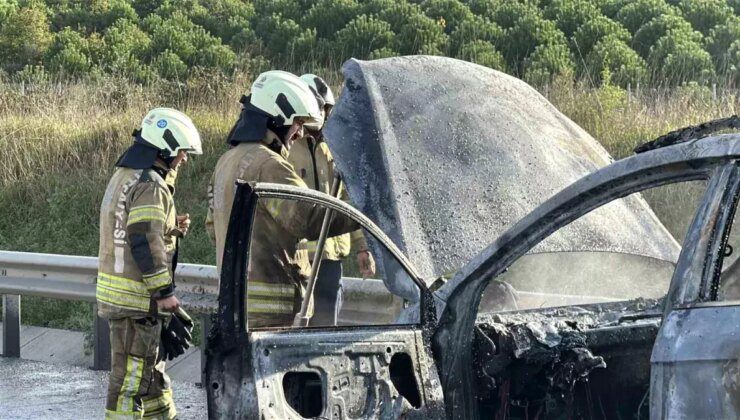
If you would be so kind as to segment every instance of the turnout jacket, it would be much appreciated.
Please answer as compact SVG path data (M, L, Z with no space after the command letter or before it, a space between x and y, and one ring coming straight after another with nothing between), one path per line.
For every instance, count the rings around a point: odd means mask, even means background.
M96 293L99 316L109 318L156 316L157 308L155 299L169 296L174 293L172 261L176 246L176 238L182 236L176 225L176 211L170 187L158 173L151 169L134 169L118 167L110 180L100 210L100 229L99 266Z
M295 142L291 148L288 160L293 166L297 173L309 188L329 194L335 173L334 159L326 142L319 138L308 135L299 141ZM348 256L351 249L360 252L368 249L362 230L357 230L349 234L345 234L327 238L322 255L322 260L329 260L338 261ZM307 249L309 258L313 260L317 245L316 240L300 243L299 249ZM345 188L341 184L340 189L340 198L344 201L350 201Z
M306 254L297 253L297 243L303 239L316 239L319 235L325 210L310 203L280 199L260 199L255 210L251 239L247 294L248 300L247 309L249 314L260 316L287 316L297 312L296 305L301 305L299 297L310 268ZM226 237L237 181L278 183L308 188L295 172L292 165L287 161L287 151L282 147L280 155L268 147L277 137L269 130L263 142L244 142L232 148L219 159L209 187L209 208L206 223L207 231L216 244L218 268L220 272ZM336 215L330 227L330 234L339 234L356 230L359 226L349 219Z

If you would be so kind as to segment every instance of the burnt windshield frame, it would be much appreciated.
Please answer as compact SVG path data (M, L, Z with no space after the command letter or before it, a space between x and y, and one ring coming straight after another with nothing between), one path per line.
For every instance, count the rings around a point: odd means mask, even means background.
M412 280L420 292L421 305L424 309L420 311L419 324L400 324L404 325L419 325L428 329L436 324L436 314L434 310L433 298L431 293L413 265L391 240L371 221L359 211L343 201L320 192L304 188L281 184L263 183L257 183L251 186L250 197L248 201L242 200L242 205L248 205L249 223L249 229L240 229L239 233L248 233L246 240L247 251L242 253L246 259L243 265L239 265L240 272L233 271L231 275L238 275L240 290L245 291L247 286L246 270L248 269L249 253L248 249L251 245L251 235L252 223L257 202L261 199L280 199L300 201L314 204L334 211L357 222L364 230L372 235L400 263L401 267ZM244 312L246 293L241 293L237 296L241 313L239 317L238 328L242 331L248 331L248 321ZM260 328L259 331L272 331L284 329L289 327L277 327L273 328ZM234 221L234 212L232 209L232 218L228 229L232 230L231 221ZM335 329L344 327L308 327L313 328L330 328ZM235 196L235 205L237 200Z

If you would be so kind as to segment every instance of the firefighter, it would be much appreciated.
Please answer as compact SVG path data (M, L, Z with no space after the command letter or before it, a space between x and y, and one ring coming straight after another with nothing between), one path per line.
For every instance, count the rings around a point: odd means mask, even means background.
M278 183L308 188L287 160L289 151L295 141L303 138L303 123L320 124L322 117L315 97L306 84L295 75L281 71L269 71L259 75L252 85L250 97L242 97L243 108L239 119L229 134L228 139L231 149L219 159L209 186L209 211L205 226L216 244L217 264L220 271L236 181ZM310 267L297 251L297 243L304 238L316 239L319 234L325 210L310 203L279 199L261 199L255 211L250 248L250 257L247 282L247 315L249 328L291 325L300 308ZM358 228L357 224L343 217L335 217L330 228L331 235L350 232Z
M179 167L187 162L189 154L201 154L201 139L195 126L185 114L170 108L155 108L146 115L139 129L134 132L134 143L118 160L116 169L109 183L101 206L99 264L96 293L99 316L107 318L110 326L111 362L105 417L110 419L151 418L173 419L176 415L169 378L165 373L165 354L158 349L164 336L180 341L179 354L188 340L192 322L169 314L178 310L180 304L175 294L173 278L177 239L187 234L190 222L188 215L177 215L173 201L174 185ZM175 342L166 341L164 348L172 353Z
M328 117L335 102L333 92L323 79L313 74L305 74L300 77L309 87L316 97L324 117L321 125L311 124L304 125L305 136L295 143L291 149L288 159L305 183L311 188L329 194L335 173L334 160L322 133L323 123ZM358 266L363 277L368 278L375 275L375 264L361 230L348 234L327 238L322 255L322 259L315 289L315 310L311 321L311 325L336 325L337 297L343 270L341 261L350 254L350 250L355 250ZM315 259L316 241L299 244L299 248L306 247L309 260ZM348 201L346 190L341 188L341 199Z

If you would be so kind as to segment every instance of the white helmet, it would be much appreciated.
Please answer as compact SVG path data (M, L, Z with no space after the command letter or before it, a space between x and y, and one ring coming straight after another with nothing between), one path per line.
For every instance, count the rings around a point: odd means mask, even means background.
M183 113L174 109L168 108L156 108L149 111L142 121L140 134L137 138L137 141L143 142L159 150L163 157L167 158L176 156L179 150L184 150L192 154L202 154L201 138L195 126L190 118Z
M260 74L251 86L250 104L269 115L283 125L288 126L292 125L295 117L301 117L306 119L306 123L322 125L323 117L315 96L304 82L294 74L282 71L272 70Z
M326 82L320 77L314 74L307 73L299 77L311 88L313 92L323 100L323 105L335 106L335 98L332 91Z

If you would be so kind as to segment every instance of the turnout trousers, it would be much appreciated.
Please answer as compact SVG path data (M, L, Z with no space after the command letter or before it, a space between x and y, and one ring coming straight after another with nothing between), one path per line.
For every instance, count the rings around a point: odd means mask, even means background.
M111 351L111 372L109 378L105 419L140 419L145 418L170 420L177 416L169 378L165 372L165 361L158 359L159 347L163 325L163 318L145 317L134 318L109 319Z

